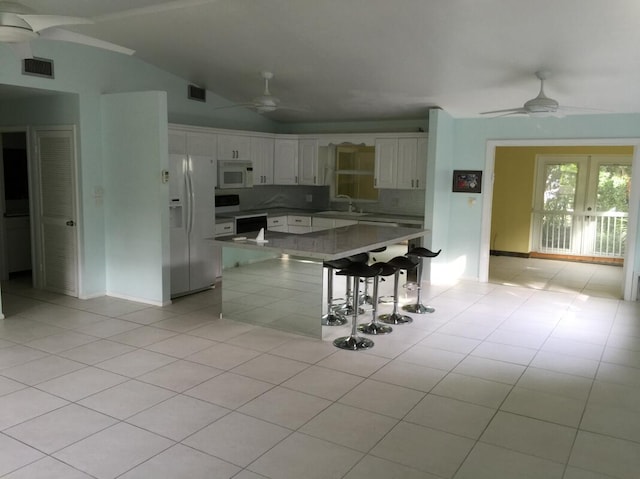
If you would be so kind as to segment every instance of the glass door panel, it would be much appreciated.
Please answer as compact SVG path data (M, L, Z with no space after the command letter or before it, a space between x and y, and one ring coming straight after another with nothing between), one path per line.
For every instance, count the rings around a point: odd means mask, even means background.
M538 158L536 196L534 201L532 250L544 253L623 258L625 250L631 171L631 157L614 157L577 156L559 157L545 157Z

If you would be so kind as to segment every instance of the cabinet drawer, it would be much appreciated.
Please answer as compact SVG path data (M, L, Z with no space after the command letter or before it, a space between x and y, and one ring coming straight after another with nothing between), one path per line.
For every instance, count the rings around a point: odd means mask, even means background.
M268 217L267 220L267 225L268 229L272 229L273 227L284 226L282 225L287 225L287 217L285 216L279 216L275 217Z
M215 236L222 236L234 234L234 223L232 222L226 222L222 223L219 223L215 225Z
M299 226L311 226L311 217L309 216L305 216L289 215L288 218L288 225Z

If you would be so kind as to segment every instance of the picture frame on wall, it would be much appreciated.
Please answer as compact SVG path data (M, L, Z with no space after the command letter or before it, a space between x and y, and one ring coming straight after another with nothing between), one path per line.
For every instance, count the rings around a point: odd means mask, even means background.
M481 193L482 177L482 170L454 170L453 175L453 179L452 192L475 193Z

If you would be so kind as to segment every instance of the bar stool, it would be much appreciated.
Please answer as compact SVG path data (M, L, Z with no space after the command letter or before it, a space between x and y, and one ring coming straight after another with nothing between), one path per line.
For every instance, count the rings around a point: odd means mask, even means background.
M345 302L341 309L342 313L347 316L353 314L353 305L352 282L352 278L347 275L346 278L346 285ZM345 258L353 263L360 263L367 264L369 257L368 253L359 253ZM357 314L363 314L364 310L360 308ZM359 302L362 304L362 301Z
M388 276L396 272L397 268L388 263L379 262L371 265L372 268L380 267L381 269L379 273L373 279L373 293L372 302L373 306L372 313L372 318L370 322L365 324L360 324L358 327L358 331L365 334L378 335L387 334L392 332L392 326L384 325L377 321L378 288L380 276Z
M410 323L414 320L409 316L403 315L398 312L398 300L399 276L401 270L411 270L417 266L417 264L409 258L405 256L398 256L391 259L388 263L389 264L396 268L394 279L393 310L391 314L384 314L379 316L379 320L387 324L401 324Z
M414 257L418 259L417 288L417 294L416 303L404 305L402 309L408 312L420 314L431 313L436 312L434 307L421 305L421 286L422 282L423 260L425 258L430 258L437 257L441 251L433 252L426 248L422 247L415 247L407 253L407 257Z
M364 279L364 291L361 296L360 303L365 304L374 305L374 299L369 295L368 291L369 283L369 279ZM372 253L376 253L385 251L388 248L384 247L380 247L369 251L368 256ZM377 262L375 258L373 258L373 262ZM373 281L376 280L373 278L369 278Z
M340 326L346 324L348 321L346 317L333 305L333 277L335 269L341 269L347 267L351 262L346 258L339 258L341 259L332 260L323 262L323 267L327 269L328 276L327 283L327 312L321 317L321 324L324 326Z
M347 267L337 273L339 275L345 275L353 278L353 295L354 303L353 310L351 335L338 338L333 341L334 346L343 349L355 351L373 348L374 344L370 339L361 337L357 335L357 312L359 309L359 284L360 278L365 278L377 276L383 268L370 266L364 263L353 262Z

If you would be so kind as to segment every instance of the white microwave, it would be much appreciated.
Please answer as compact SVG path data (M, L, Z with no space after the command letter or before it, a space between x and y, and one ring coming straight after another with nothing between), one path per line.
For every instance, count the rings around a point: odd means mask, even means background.
M222 189L241 188L253 187L253 167L251 162L247 161L232 161L218 160L218 188Z

